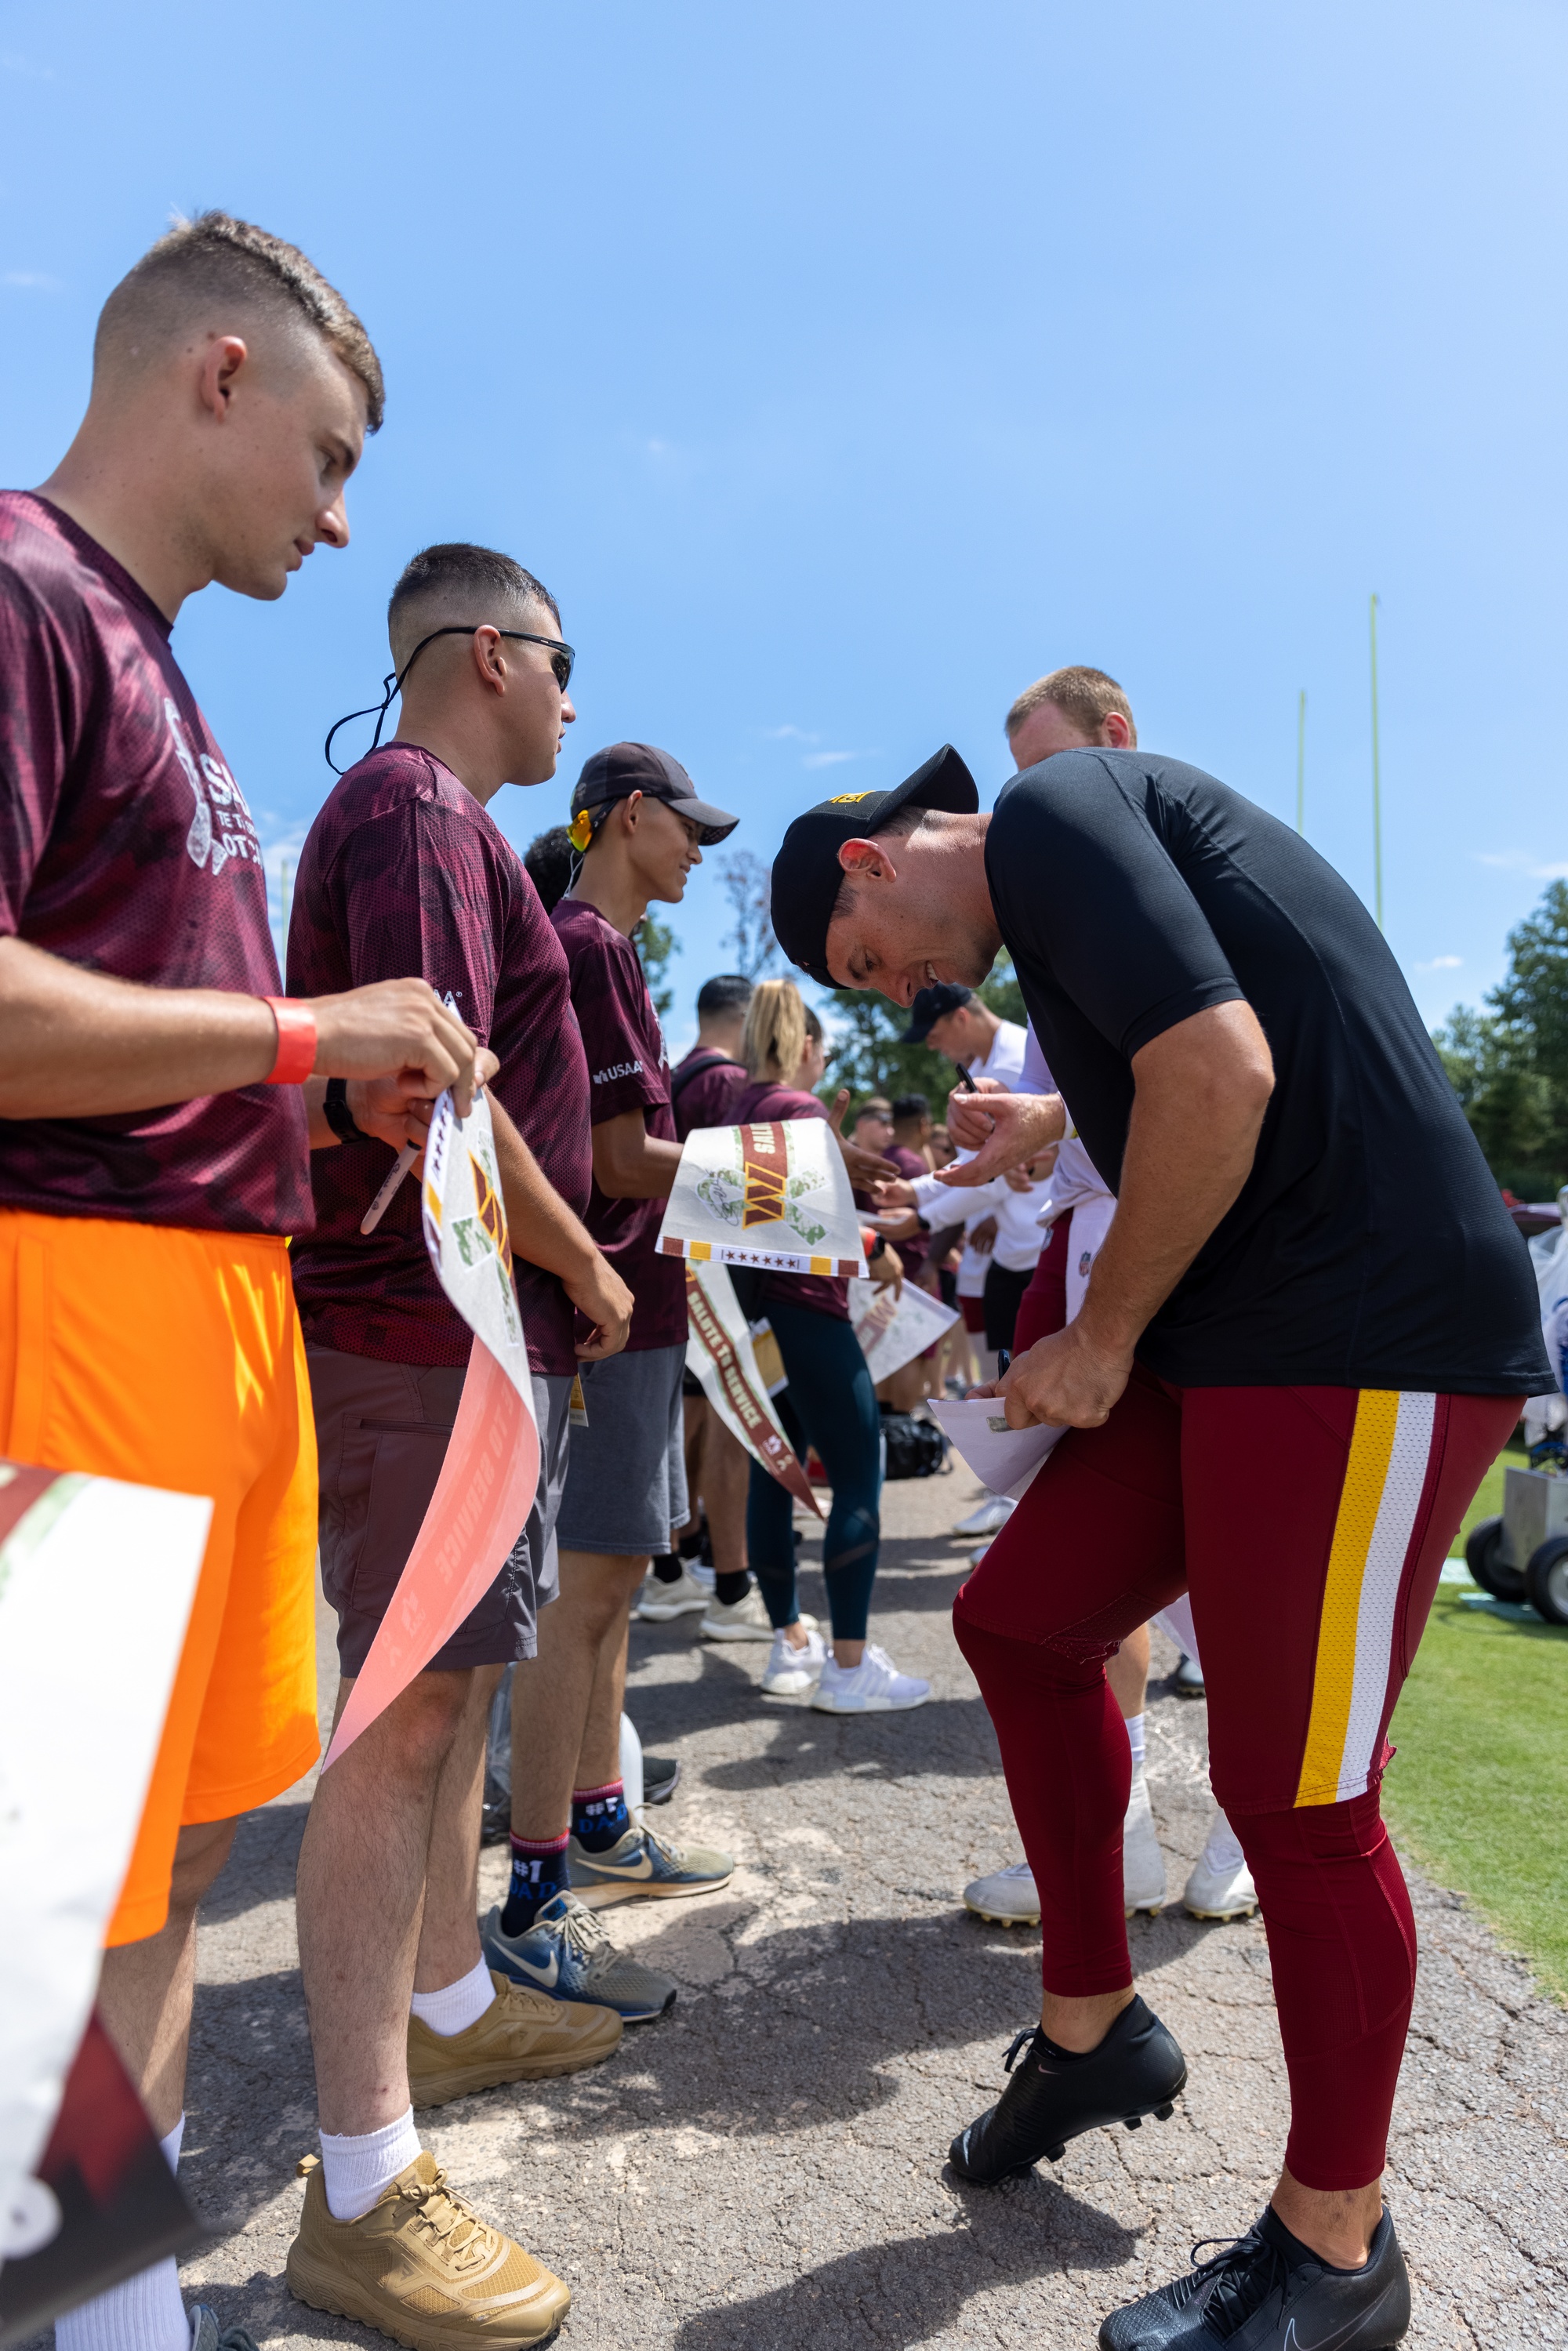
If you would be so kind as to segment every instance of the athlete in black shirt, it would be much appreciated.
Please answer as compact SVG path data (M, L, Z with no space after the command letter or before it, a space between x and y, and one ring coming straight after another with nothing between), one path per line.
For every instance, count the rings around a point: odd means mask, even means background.
M1005 945L1062 1097L953 1096L951 1132L979 1153L964 1173L983 1181L1075 1127L1119 1202L1077 1321L1018 1357L999 1388L1012 1426L1045 1421L1070 1429L957 1599L955 1631L986 1695L1042 1907L1042 2026L999 2102L953 2143L954 2167L970 2179L998 2179L1107 2120L1167 2111L1186 2074L1179 2051L1131 1990L1118 1843L1130 1763L1103 1664L1131 1628L1187 1589L1206 1663L1214 1791L1241 1838L1266 1921L1292 2097L1292 2127L1272 2205L1210 2290L1216 2315L1254 2312L1258 2350L1378 2315L1367 2345L1398 2339L1409 2293L1378 2184L1414 1980L1414 1918L1377 1812L1388 1722L1462 1512L1529 1394L1549 1385L1529 1264L1386 946L1352 891L1301 840L1208 775L1142 751L1064 751L1012 780L988 818L962 760L948 747L892 793L839 796L795 820L773 869L773 927L792 958L825 984L877 988L903 1006L935 981L977 984ZM1130 2351L1205 2325L1184 2284L1106 2321L1107 2351Z

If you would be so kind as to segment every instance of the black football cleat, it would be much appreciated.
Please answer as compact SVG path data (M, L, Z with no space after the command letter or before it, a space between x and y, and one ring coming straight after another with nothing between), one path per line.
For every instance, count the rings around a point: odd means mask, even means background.
M962 2178L985 2185L1027 2172L1041 2158L1061 2160L1068 2139L1120 2122L1137 2128L1145 2114L1166 2119L1187 2078L1185 2060L1175 2040L1138 1996L1119 2014L1099 2047L1082 2056L1066 2057L1055 2053L1041 2031L1019 2033L1007 2054L1004 2066L1010 2077L1000 2100L957 2136L949 2148L952 2166ZM1030 2045L1019 2063L1019 2052L1027 2040Z
M1099 2330L1100 2351L1385 2351L1404 2340L1411 2315L1409 2280L1389 2213L1385 2210L1373 2238L1368 2261L1355 2271L1332 2268L1299 2241L1269 2207L1251 2231L1201 2264L1197 2260L1188 2275L1111 2314Z

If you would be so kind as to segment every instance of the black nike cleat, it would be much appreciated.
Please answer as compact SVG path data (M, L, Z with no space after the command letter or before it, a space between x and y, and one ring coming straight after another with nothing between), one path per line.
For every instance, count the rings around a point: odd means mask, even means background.
M984 2185L1026 2172L1042 2158L1060 2161L1069 2138L1120 2122L1136 2128L1147 2113L1166 2119L1187 2078L1185 2060L1175 2039L1136 1996L1093 2051L1073 2058L1056 2053L1041 2031L1019 2033L1004 2060L1009 2080L1000 2100L954 2138L949 2158L959 2176ZM1021 2061L1015 2064L1024 2042L1031 2043Z
M1386 2209L1373 2237L1368 2261L1358 2270L1332 2268L1291 2233L1270 2207L1249 2232L1207 2261L1195 2263L1188 2275L1111 2314L1099 2330L1100 2351L1385 2351L1404 2339L1412 2314L1408 2273Z

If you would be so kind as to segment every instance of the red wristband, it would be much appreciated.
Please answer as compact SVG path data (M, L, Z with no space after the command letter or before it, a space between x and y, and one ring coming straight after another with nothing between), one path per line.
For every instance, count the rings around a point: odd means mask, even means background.
M282 998L266 997L261 999L271 1008L277 1029L277 1057L265 1082L277 1085L301 1085L313 1072L319 1045L315 1018L308 1004Z

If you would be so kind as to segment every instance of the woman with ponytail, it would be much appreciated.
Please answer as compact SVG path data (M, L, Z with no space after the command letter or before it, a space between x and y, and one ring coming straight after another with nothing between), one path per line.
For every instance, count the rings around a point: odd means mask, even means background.
M832 1504L825 1532L823 1560L832 1634L831 1656L810 1619L801 1619L797 1599L792 1504L787 1489L754 1462L751 1469L747 1526L749 1563L776 1633L762 1686L770 1694L797 1694L817 1684L816 1708L843 1714L918 1707L929 1695L929 1683L898 1673L883 1649L866 1641L867 1617L880 1541L880 1422L873 1382L848 1314L846 1280L770 1272L762 1283L763 1307L778 1340L789 1385L776 1400L781 1423L803 1460L809 1443L816 1447L832 1487ZM733 1123L829 1117L812 1089L821 1081L826 1061L821 1023L789 979L760 982L750 1001L742 1050L748 1081L730 1110Z

